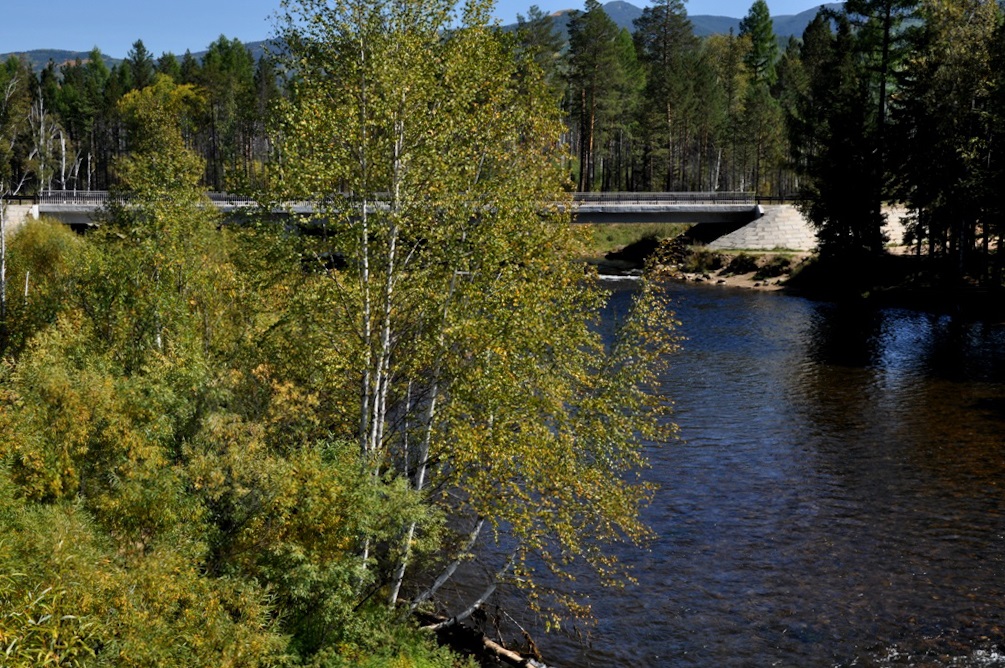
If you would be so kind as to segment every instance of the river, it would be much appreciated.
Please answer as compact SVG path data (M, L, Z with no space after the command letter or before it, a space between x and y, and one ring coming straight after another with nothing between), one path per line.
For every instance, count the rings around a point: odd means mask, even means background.
M624 548L621 555L640 582L623 590L596 589L589 598L598 621L593 627L536 638L545 657L556 666L1005 666L1005 327L904 310L827 304L786 296L708 286L675 285L675 310L685 339L666 380L683 440L649 448L652 467L646 474L662 487L643 515L659 536L646 550ZM614 287L608 316L625 311L631 290Z

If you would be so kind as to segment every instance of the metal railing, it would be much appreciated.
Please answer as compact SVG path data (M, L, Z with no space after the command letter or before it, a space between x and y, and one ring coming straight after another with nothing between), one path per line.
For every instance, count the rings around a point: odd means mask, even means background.
M668 204L691 205L756 205L755 194L744 192L588 192L572 194L574 201L579 204L634 204L643 205Z
M573 193L573 201L578 204L645 205L756 205L754 193L734 192L604 192L596 193ZM112 198L107 191L61 191L41 191L37 197L37 203L48 205L84 206L103 206ZM208 192L207 197L218 206L253 207L259 204L248 197L226 193ZM293 202L285 204L299 206L311 205L310 202ZM125 201L120 197L117 201Z
M100 206L106 203L109 199L109 193L106 191L64 191L40 191L36 198L38 204L55 205L80 205L84 206L95 205Z

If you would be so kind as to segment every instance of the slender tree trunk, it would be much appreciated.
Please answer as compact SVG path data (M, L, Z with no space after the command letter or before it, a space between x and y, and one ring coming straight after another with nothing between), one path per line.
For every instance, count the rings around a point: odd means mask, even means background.
M7 205L0 193L0 352L4 351L6 347L7 331L7 295L6 272L6 234L7 230L6 219L6 211Z
M479 518L475 526L469 535L466 543L454 559L435 580L432 585L420 594L413 600L410 608L413 612L423 603L432 598L436 593L454 574L464 559L471 551L476 543L485 523L485 518Z
M666 142L667 158L667 168L665 178L664 190L668 192L672 191L673 165L674 160L673 151L673 136L672 109L670 103L666 102L666 108L667 138Z

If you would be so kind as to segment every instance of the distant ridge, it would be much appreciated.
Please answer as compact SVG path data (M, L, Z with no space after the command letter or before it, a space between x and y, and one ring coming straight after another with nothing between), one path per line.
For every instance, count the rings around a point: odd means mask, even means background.
M791 36L800 37L821 7L840 9L842 3L825 3L794 15L779 15L772 18L776 36L782 41ZM23 55L36 71L43 69L50 60L58 65L88 60L89 52L49 49L39 49L26 52L0 54L0 62L12 55ZM703 37L714 34L726 34L732 29L735 34L739 32L740 18L709 15L689 15L696 35ZM613 0L603 5L605 10L618 26L633 31L633 21L642 15L643 9L623 0ZM565 9L552 14L559 32L566 36L571 9ZM271 40L262 40L245 43L257 60L264 54ZM123 60L103 53L106 64L110 67ZM205 49L193 53L198 59L206 53ZM515 29L516 23L503 26L507 30ZM176 57L182 57L183 53L176 53Z
M72 64L78 60L82 62L87 62L90 56L90 51L85 52L54 49L39 49L26 52L13 52L0 54L0 62L4 62L11 56L25 57L35 72L39 72L47 66L50 59L58 68L65 64ZM271 44L271 40L262 40L254 42L245 42L244 46L248 48L256 61L264 55ZM124 59L110 56L102 52L103 59L109 68L121 63ZM204 49L198 52L194 52L193 56L201 60L208 51ZM176 52L175 56L180 59L184 54Z
M39 49L26 52L15 52L0 54L0 62L6 61L12 56L25 57L36 72L40 71L45 68L50 60L56 64L57 68L62 65L75 63L78 59L82 62L87 62L90 57L90 51L75 51L55 49ZM102 55L106 65L110 68L121 62L122 58L115 58L103 53Z
M824 3L794 15L780 15L772 17L774 32L780 41L785 41L789 36L800 37L809 23L813 20L821 7L841 9L842 3ZM689 15L695 34L700 37L704 37L715 34L728 34L731 29L738 35L741 18L710 15ZM606 12L617 25L630 31L634 31L634 20L642 15L643 9L623 0L613 0L603 5ZM555 12L551 15L555 20L557 30L567 38L570 15L573 9L566 9ZM516 28L518 24L508 24L503 28L510 31Z

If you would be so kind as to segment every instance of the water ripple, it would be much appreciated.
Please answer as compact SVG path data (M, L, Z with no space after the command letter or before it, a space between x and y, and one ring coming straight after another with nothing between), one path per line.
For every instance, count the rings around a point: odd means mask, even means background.
M1005 666L1005 432L1005 329L894 309L877 310L820 304L787 297L681 286L674 307L688 339L665 380L672 392L683 441L653 450L651 476L663 486L644 516L660 535L649 551L626 550L621 557L633 567L641 583L621 591L595 590L590 597L600 621L585 641L556 635L539 642L553 663L570 666ZM624 293L613 294L611 315L628 304Z

